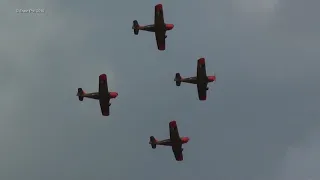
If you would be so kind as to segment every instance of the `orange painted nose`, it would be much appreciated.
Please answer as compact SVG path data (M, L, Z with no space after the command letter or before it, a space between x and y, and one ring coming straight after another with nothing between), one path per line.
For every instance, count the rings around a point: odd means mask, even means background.
M118 95L118 93L116 92L110 92L110 97L112 98L116 98Z
M190 140L189 137L183 137L182 140L183 143L186 143Z
M210 82L212 82L216 80L216 76L208 76L209 83Z
M166 24L166 30L171 30L175 27L174 26L173 24Z

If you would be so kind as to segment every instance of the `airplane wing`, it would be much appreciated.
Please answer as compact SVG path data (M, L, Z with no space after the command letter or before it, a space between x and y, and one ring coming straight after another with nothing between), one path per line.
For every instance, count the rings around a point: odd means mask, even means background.
M198 58L197 65L197 77L202 79L207 78L206 67L205 60L204 58L200 58L199 60ZM197 84L198 96L200 100L206 100L207 92L206 87L207 89L207 84L205 83L201 84Z
M109 102L106 102L100 101L100 106L102 115L105 116L109 116L110 114L110 109Z
M178 161L182 161L183 160L183 156L182 149L181 145L179 146L173 146L172 149L173 152L176 160Z
M207 95L207 91L206 88L207 88L206 84L198 84L197 87L198 92L198 96L200 100L206 100Z
M157 44L158 50L162 50L161 51L165 50L166 46L165 39L165 32L158 32L160 31L156 32L155 33Z
M206 68L205 60L204 58L200 58L199 60L198 58L197 65L197 76L200 77L207 77Z
M160 26L158 27L164 26L165 22L164 23L163 11L162 4L159 4L155 6L155 11L154 22L155 26ZM156 31L155 33L157 44L158 49L162 51L165 50L165 29L162 30L164 31Z
M182 149L182 145L181 144L177 145L175 145L175 142L177 142L181 141L177 125L176 121L171 121L169 124L170 137L170 141L173 143L172 150L174 154L176 160L178 161L182 161L183 159Z
M159 4L155 6L155 14L154 19L155 17L154 22L156 24L165 24L164 21L163 13L163 9L162 4Z
M181 141L177 125L176 121L171 121L169 124L170 137L170 141L174 144L176 144L173 142L176 142ZM174 145L172 146L172 150L174 154L176 160L178 161L182 161L183 159L182 149L182 145L180 144L178 145Z
M170 137L171 142L175 142L180 141L180 137L176 121L172 121L169 123L169 127Z
M107 76L105 74L101 74L99 77L99 97L100 95L99 101L102 115L105 116L109 116L110 112L109 102L110 100L108 89Z

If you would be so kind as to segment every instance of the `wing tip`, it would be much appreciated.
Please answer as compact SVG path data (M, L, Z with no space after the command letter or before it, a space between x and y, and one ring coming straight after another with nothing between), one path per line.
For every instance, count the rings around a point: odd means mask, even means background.
M100 80L107 80L107 75L105 74L101 74L99 77Z
M177 156L176 161L180 161L178 162L183 161L183 156L182 155L178 157Z
M154 7L158 10L161 10L163 8L162 4L158 4Z
M163 51L165 50L165 46L163 45L159 45L158 48L158 50Z
M200 58L199 60L198 58L198 63L201 64L205 64L205 58Z
M109 116L110 114L111 113L103 112L102 111L102 116Z
M168 124L172 127L176 127L177 125L176 121L174 120L173 120Z

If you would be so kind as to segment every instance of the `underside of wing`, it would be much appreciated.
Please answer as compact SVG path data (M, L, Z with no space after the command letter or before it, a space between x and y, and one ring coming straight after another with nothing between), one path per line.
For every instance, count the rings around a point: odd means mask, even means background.
M157 4L155 7L155 14L154 19L155 17L154 21L156 25L160 24L164 24L163 9L162 4Z
M172 147L173 151L176 161L183 161L183 157L182 148L180 147L173 147L173 149Z
M99 77L99 93L100 91L104 91L108 92L108 83L106 74L101 74Z
M201 77L205 77L207 76L206 69L206 65L205 60L204 58L200 58L199 60L198 58L197 65L197 75Z
M99 77L99 96L100 96L99 100L101 111L103 116L109 116L109 98L108 85L107 78L106 74L101 74Z
M109 116L110 114L110 107L108 102L106 102L100 101L100 106L102 115L105 116Z
M169 124L169 126L170 138L172 142L176 142L180 140L180 137L176 121L171 121Z
M156 37L156 38L158 50L162 50L161 51L165 50L166 46L165 39L165 32L161 33L163 32L157 32L155 33Z
M204 84L199 84L201 85L197 85L198 93L199 100L204 101L205 99L206 101L207 95L206 85Z

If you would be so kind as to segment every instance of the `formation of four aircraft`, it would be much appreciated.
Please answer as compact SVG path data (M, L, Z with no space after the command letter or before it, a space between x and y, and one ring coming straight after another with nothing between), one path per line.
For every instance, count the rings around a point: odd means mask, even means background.
M174 26L173 24L167 24L164 22L163 9L162 4L156 4L155 9L154 24L150 25L142 26L139 25L137 20L134 20L132 28L135 35L138 35L139 30L145 31L154 32L156 37L157 46L160 51L166 50L166 46L165 39L167 38L166 31L172 30ZM207 97L208 83L216 81L216 75L208 76L207 77L205 61L204 57L197 60L197 75L194 77L182 78L180 73L176 73L174 80L176 84L176 86L180 86L183 81L185 83L196 84L197 86L199 100L204 101ZM84 98L89 98L99 100L102 116L110 116L110 107L111 105L110 100L116 98L119 94L116 92L109 92L107 78L106 74L101 74L99 77L99 92L88 93L84 92L82 88L78 88L78 92L77 94L79 101L83 101ZM183 160L183 156L182 152L183 150L182 145L189 141L189 137L180 137L176 121L171 121L169 124L170 139L160 140L156 140L154 136L150 136L150 140L149 143L154 150L157 145L171 146L176 160L181 161Z

